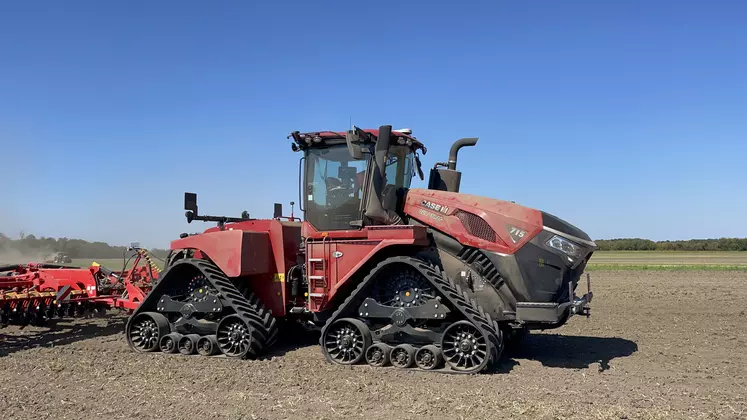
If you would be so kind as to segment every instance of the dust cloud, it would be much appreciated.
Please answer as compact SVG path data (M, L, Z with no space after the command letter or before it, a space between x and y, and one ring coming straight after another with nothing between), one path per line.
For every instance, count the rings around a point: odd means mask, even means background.
M0 264L23 264L33 262L41 262L53 259L56 254L56 251L42 249L30 251L22 251L7 247L0 246Z

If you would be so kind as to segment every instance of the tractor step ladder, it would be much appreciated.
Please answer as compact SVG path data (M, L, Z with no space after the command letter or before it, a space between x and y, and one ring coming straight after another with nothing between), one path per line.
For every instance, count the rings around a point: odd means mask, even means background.
M322 242L323 255L321 257L309 255L307 267L308 292L307 309L311 311L316 311L324 304L328 296L328 265L326 255L327 248L326 237ZM311 247L312 250L317 247Z

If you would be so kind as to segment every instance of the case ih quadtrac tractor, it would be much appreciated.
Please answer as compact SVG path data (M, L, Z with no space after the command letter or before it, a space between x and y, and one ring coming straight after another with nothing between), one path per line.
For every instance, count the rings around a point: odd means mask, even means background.
M303 153L299 170L300 196L304 222L282 216L282 206L275 204L275 217L268 220L199 215L195 193L185 193L186 219L218 222L200 234L183 234L171 243L171 253L159 281L128 321L125 334L132 349L141 352L156 351L255 358L273 348L281 323L297 322L320 329L320 349L329 362L349 365L357 363L473 374L496 366L506 343L520 338L527 330L556 328L564 324L574 314L588 315L591 291L578 298L575 292L582 273L596 245L583 231L549 214L509 202L459 192L461 174L456 168L459 148L477 144L477 138L458 139L451 148L448 162L436 164L430 172L428 189L409 188L415 174L424 179L418 154L427 150L408 130L393 131L390 125L373 131L356 128L346 132L292 133L292 150Z

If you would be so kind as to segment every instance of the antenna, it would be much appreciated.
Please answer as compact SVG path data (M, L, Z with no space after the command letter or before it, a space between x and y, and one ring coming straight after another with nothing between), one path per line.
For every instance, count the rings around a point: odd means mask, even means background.
M349 128L351 129L353 128L352 121L352 116L349 116Z

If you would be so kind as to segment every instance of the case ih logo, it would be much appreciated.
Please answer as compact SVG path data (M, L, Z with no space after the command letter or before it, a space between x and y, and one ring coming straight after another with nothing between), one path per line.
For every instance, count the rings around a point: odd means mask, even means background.
M449 208L446 206L442 206L442 205L425 200L422 200L421 205L429 209L437 211L446 214L448 214Z

